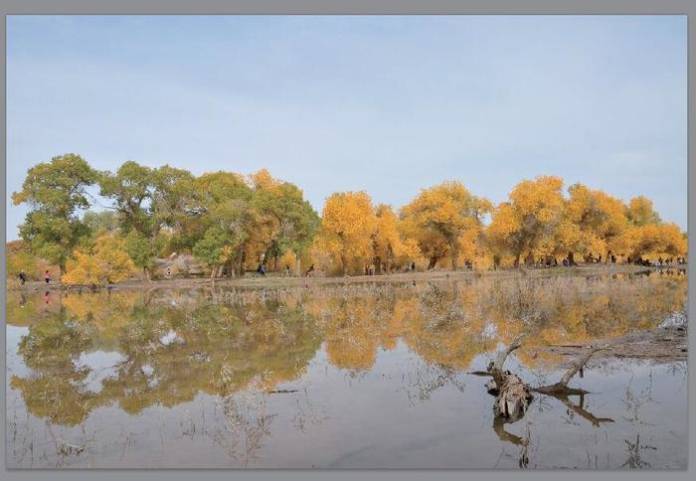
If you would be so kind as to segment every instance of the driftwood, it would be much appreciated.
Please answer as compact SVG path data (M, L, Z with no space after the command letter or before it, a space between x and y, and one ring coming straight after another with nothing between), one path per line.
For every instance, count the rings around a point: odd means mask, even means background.
M528 406L532 399L532 395L529 386L525 383L516 375L508 371L504 371L504 364L509 354L519 348L521 344L522 337L518 337L504 350L499 352L494 362L490 363L488 370L493 379L487 383L487 388L488 392L496 396L494 407L495 416L507 419L514 420L521 418L525 413Z
M487 391L496 397L493 408L496 417L505 422L513 422L523 417L533 397L533 393L537 393L552 396L558 399L571 410L596 426L604 422L614 422L608 418L597 418L583 408L584 396L588 392L582 389L572 388L567 385L577 373L582 371L585 365L596 352L607 349L607 346L591 346L587 352L575 361L557 383L536 387L532 387L525 383L519 376L504 369L504 364L509 354L518 349L522 343L522 337L518 337L505 349L497 354L496 359L489 364L487 371L479 371L471 373L477 375L486 375L493 378L486 384ZM568 396L580 396L580 403L576 405L569 400ZM502 424L497 422L498 430L502 430Z

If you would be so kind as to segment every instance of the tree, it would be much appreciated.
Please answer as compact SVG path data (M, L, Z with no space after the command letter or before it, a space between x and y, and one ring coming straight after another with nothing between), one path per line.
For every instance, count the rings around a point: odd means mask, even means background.
M152 171L152 189L150 207L152 218L152 236L156 236L164 226L172 232L171 242L174 249L190 249L200 233L199 221L204 209L199 199L201 192L196 189L196 179L189 171L165 165Z
M416 241L412 239L403 239L399 229L399 219L390 206L384 204L380 204L375 208L376 226L373 236L373 247L374 263L377 273L381 273L383 264L388 273L392 268L397 261L415 260L420 254Z
M56 266L51 266L47 261L32 254L24 241L20 240L12 241L6 243L6 264L8 280L17 277L21 271L28 279L35 280L39 280L46 270L53 270Z
M521 256L525 252L529 255L533 255L542 244L554 235L563 217L564 201L562 193L563 182L561 178L550 176L540 176L533 180L525 180L516 185L510 194L508 201L500 204L494 212L491 224L488 229L488 234L499 248L513 255L515 267L519 266Z
M568 251L583 254L602 254L606 259L619 248L618 239L627 228L628 224L625 207L622 201L601 191L591 189L581 184L574 184L568 188L569 198L565 204L564 218L559 228L556 244L561 248L563 254Z
M101 232L117 232L119 228L119 220L117 214L113 211L110 210L100 211L101 212L88 211L84 213L82 221L93 235Z
M132 161L127 161L119 167L115 174L105 173L100 177L101 195L114 200L122 231L127 233L133 230L144 236L149 236L154 228L152 216L148 209L153 194L154 171L146 166L142 166Z
M250 243L256 243L261 254L274 260L273 268L277 269L280 256L289 249L302 256L307 250L311 243L320 223L319 217L310 204L304 199L302 190L293 184L275 179L264 169L251 176L253 194L250 206L255 212L255 227L250 238Z
M210 264L211 257L202 252L203 246L212 245L218 241L223 242L230 254L225 257L225 263L234 264L234 270L241 275L244 271L244 267L248 253L248 240L256 223L255 215L250 206L253 193L251 189L240 175L226 172L216 172L203 175L196 180L196 188L199 193L200 211L202 213L198 228L203 230L203 236L198 237L194 246L194 256L197 251L201 259L210 265L216 265L221 261L217 260ZM206 235L210 238L195 250L195 247Z
M231 251L229 250L230 242L228 232L219 226L212 226L206 232L203 238L196 243L193 248L193 255L208 265L211 269L211 279L216 278L218 269L228 260Z
M320 244L324 249L340 267L340 271L345 275L349 272L359 270L372 256L372 242L376 226L376 218L369 195L364 192L333 193L326 201L323 210L321 228L318 235Z
M649 223L639 226L633 226L627 233L628 239L624 239L627 245L632 259L643 258L649 258L654 260L660 258L666 259L671 257L682 256L686 254L687 250L687 242L680 229L677 225L672 223L662 224Z
M135 266L141 269L149 282L151 275L151 271L155 264L155 260L163 246L165 240L161 235L154 238L148 238L134 229L125 236L125 249Z
M79 250L75 251L72 259L67 262L67 271L62 277L62 282L68 284L91 285L104 285L119 282L128 278L136 272L135 265L127 253L124 239L108 234L104 234L97 239L91 250Z
M661 221L658 213L653 208L653 204L651 200L644 196L638 196L631 199L627 208L627 217L633 225L640 226L651 224L657 224Z
M20 227L20 236L28 243L35 254L59 265L61 273L65 272L67 258L83 236L90 232L77 215L80 210L87 209L90 205L87 188L96 182L98 175L80 155L72 154L54 157L49 163L41 163L29 169L21 190L12 194L13 205L28 203L32 209L27 215L24 223Z
M474 196L460 182L445 182L439 185L424 190L412 201L402 209L401 216L407 236L416 239L424 256L429 257L429 268L433 268L440 259L449 256L453 270L457 268L463 237L473 235L476 239L481 232L483 216L491 210L491 203L485 199Z

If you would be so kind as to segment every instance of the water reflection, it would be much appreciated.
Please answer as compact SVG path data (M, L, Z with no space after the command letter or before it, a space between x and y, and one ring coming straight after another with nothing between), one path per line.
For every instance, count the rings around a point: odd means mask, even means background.
M550 344L570 344L656 326L670 314L684 310L687 283L684 276L616 276L611 277L487 278L453 281L388 284L356 284L277 289L210 289L44 293L8 292L8 325L28 327L15 346L8 345L8 352L15 349L25 370L17 370L9 376L9 386L19 394L27 412L56 426L82 426L95 409L117 406L122 412L135 416L152 407L171 408L196 401L202 394L216 397L223 421L206 430L206 436L242 466L253 464L270 433L275 415L268 409L268 396L293 396L293 426L300 431L325 419L305 392L282 388L282 384L300 380L314 361L346 372L350 376L370 375L381 353L398 352L400 343L418 358L418 368L404 364L398 382L412 406L428 401L440 391L452 389L464 394L466 371L480 358L521 333L527 333L525 346L516 355L521 365L534 370L551 368L558 359L538 348ZM530 432L516 434L495 419L491 430L501 442L519 447L518 467L528 467ZM583 396L576 400L559 399L569 416L579 416L596 428L614 421L611 417L591 412ZM643 391L626 393L625 421L635 423L641 403L651 402ZM636 438L627 441L628 467L648 467L639 455L648 445ZM67 445L57 444L67 457L78 455ZM194 425L182 429L182 434L197 432Z

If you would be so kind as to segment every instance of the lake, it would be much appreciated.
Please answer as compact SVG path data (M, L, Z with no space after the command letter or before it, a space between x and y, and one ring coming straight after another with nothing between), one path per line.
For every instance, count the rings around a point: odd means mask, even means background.
M605 358L594 360L570 383L591 393L564 400L537 394L523 419L505 425L493 419L493 398L485 389L486 378L470 372L484 369L497 351L521 333L527 334L522 348L509 358L506 366L534 386L559 380L566 360L543 349L550 345L586 342L685 319L687 276L673 271L630 274L539 276L508 275L391 282L314 283L275 288L225 286L87 291L8 291L7 336L7 467L290 468L685 469L687 464L687 363Z

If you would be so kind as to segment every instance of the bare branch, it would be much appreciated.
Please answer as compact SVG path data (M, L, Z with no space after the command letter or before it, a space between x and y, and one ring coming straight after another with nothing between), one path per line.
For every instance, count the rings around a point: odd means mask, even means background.
M512 342L505 350L499 352L491 368L491 371L497 370L502 372L503 370L504 364L509 354L521 347L522 340L524 337L524 335L518 335Z
M599 347L591 347L589 351L583 356L573 363L573 364L564 374L558 384L566 386L579 370L582 369L592 356L594 354L599 351L608 349L608 346L603 346Z

